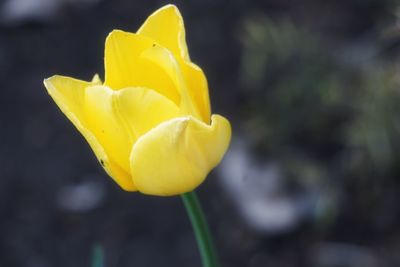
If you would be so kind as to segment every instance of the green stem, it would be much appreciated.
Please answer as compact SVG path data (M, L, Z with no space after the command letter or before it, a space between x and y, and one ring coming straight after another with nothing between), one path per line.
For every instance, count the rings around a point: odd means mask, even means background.
M104 253L102 247L99 245L95 245L93 249L92 262L92 267L104 267Z
M203 267L219 267L211 235L202 209L196 193L194 191L187 193L181 195L182 198L189 217L194 230L202 261Z

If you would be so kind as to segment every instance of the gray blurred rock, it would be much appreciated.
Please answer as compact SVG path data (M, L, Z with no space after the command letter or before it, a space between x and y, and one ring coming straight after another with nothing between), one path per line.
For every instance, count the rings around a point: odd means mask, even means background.
M381 264L380 264L376 257L371 250L364 247L352 244L327 242L318 244L314 251L314 255L310 258L314 259L315 266L324 267L356 267L360 266L367 267L371 267L386 266Z
M6 0L2 6L1 4L0 14L1 16L0 23L6 25L10 25L21 24L27 21L36 21L43 22L54 19L57 14L66 6L75 6L77 7L82 6L93 5L97 3L102 0Z
M223 162L219 170L221 174L221 182L242 216L249 226L256 230L267 233L281 233L289 231L296 227L299 223L312 217L317 210L316 207L324 203L321 199L321 192L312 188L308 189L301 193L295 193L291 192L285 188L285 178L282 171L282 167L277 163L258 162L250 152L246 142L243 138L236 136L233 140L230 149Z
M103 186L100 182L89 181L78 184L66 186L61 189L58 194L57 198L59 206L63 209L70 212L86 212L95 208L99 206L104 198L105 194L105 190Z

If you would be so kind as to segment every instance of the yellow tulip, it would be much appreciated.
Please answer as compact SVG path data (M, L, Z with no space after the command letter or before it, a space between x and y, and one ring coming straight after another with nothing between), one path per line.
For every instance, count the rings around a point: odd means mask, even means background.
M181 194L192 190L202 183L207 175L221 160L229 145L231 134L230 123L221 115L211 115L207 82L203 71L190 60L185 39L185 31L183 21L179 11L174 5L167 5L153 13L145 22L136 33L131 33L115 30L110 33L105 42L105 80L103 84L97 75L89 82L57 75L44 80L48 92L62 111L83 135L93 150L97 158L106 171L125 191L139 191L146 194L164 196Z

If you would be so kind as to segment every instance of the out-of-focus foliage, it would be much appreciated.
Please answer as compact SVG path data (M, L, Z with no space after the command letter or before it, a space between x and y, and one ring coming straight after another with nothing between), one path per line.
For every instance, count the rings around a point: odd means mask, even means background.
M93 248L92 256L92 260L91 267L104 267L104 253L103 248L99 245L95 245Z
M334 148L341 138L343 127L351 112L351 101L354 97L355 90L351 90L352 73L334 71L340 67L319 45L316 39L311 34L287 21L275 22L261 16L245 19L242 38L244 46L242 72L242 78L248 102L248 107L245 116L249 118L247 126L252 128L248 133L255 134L251 139L260 148L270 153L281 153L299 150L312 156L318 156L329 153L329 148Z
M363 90L353 102L357 112L354 114L352 122L348 130L347 143L353 156L355 167L362 172L371 171L370 175L374 176L379 175L379 176L394 175L398 174L398 167L400 163L399 151L400 146L400 70L397 63L392 65L371 67L366 71L365 78L360 84Z
M314 266L390 266L394 262L398 241L385 242L385 233L391 232L400 221L397 205L399 189L400 160L400 70L398 62L399 32L395 17L380 22L376 28L360 36L345 38L327 33L318 34L286 18L278 18L260 13L252 13L243 19L240 29L240 41L242 45L240 80L243 105L240 116L243 123L241 129L246 139L261 162L273 162L282 169L287 191L320 192L311 216L315 232L323 236L331 236L333 240L346 240L340 246L320 242L321 248L313 257ZM370 251L363 247L348 247L349 243L367 240L374 236L382 241L383 252ZM383 2L369 1L369 5L383 6Z
M377 230L375 226L388 227L398 221L397 217L386 213L393 213L393 200L400 173L400 104L400 70L394 56L385 59L385 53L394 53L388 50L396 39L377 35L380 39L355 47L344 43L332 44L288 20L276 20L260 14L245 18L242 24L240 39L243 46L241 70L242 87L245 106L241 115L244 122L242 129L254 150L260 157L278 161L284 168L287 180L302 187L312 184L328 186L335 196L340 196L334 204L334 214L340 213L332 217L332 210L323 210L321 216L330 218L330 224L339 224L350 219L349 211L353 209L361 211L353 222L364 222L363 229L367 229L373 233ZM363 50L365 45L371 53L356 53L355 49ZM385 217L376 217L384 213Z

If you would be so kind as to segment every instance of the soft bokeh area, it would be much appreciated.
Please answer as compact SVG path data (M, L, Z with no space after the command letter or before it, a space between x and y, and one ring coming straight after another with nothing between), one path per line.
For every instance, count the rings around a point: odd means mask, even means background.
M231 147L223 162L198 190L214 235L223 267L400 267L400 11L400 2L393 0L305 0L301 1L265 0L254 1L194 0L172 2L179 7L185 20L188 44L192 60L202 67L208 78L213 112L222 114L231 120L234 134ZM48 96L42 83L43 79L56 73L88 80L97 72L104 78L103 53L105 36L114 28L135 32L149 14L168 2L161 1L102 0L3 0L0 6L0 267L90 267L92 250L96 245L104 250L106 267L201 266L191 226L179 197L152 197L122 191L103 171L86 142Z

